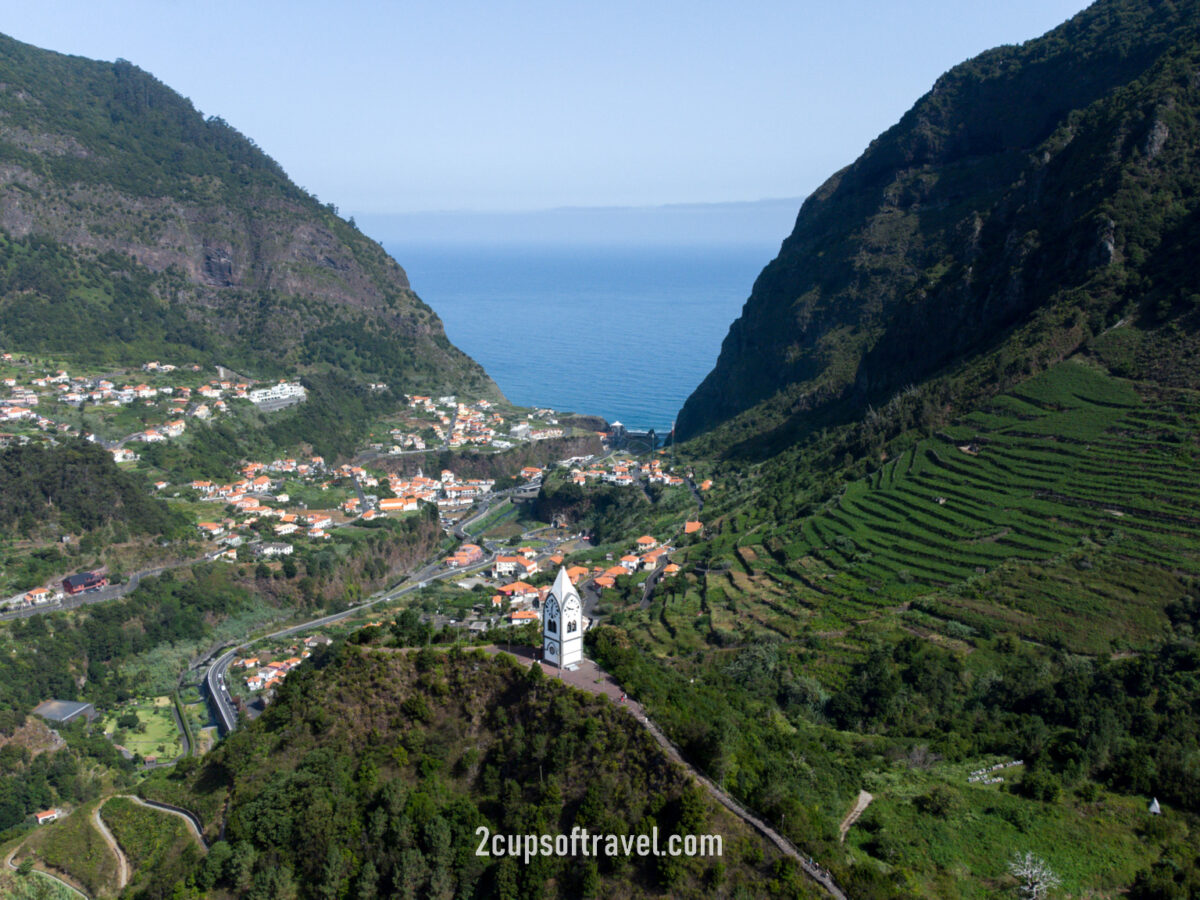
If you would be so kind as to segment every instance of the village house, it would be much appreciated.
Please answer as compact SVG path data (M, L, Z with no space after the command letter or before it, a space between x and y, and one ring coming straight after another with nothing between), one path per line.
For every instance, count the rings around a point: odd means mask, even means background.
M516 575L526 577L536 573L538 569L537 563L522 556L499 556L494 563L492 570L493 577L510 577Z
M538 598L539 590L526 582L518 581L501 586L497 589L498 593L505 598L512 604L524 603Z
M461 545L458 551L451 556L445 559L446 565L452 568L460 568L472 565L482 560L483 556L482 548L474 544L466 543Z

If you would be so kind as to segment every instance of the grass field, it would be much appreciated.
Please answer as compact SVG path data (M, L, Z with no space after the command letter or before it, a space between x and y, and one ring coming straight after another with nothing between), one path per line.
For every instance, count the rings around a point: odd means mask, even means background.
M178 728L175 723L170 697L156 697L148 700L133 701L109 713L102 722L103 731L128 750L143 757L155 757L161 760L175 759L183 750ZM136 713L139 725L132 727L122 727L117 724L119 717L131 712Z

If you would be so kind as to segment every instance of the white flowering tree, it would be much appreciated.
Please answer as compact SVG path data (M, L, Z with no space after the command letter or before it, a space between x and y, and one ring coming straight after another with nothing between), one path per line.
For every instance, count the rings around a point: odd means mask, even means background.
M1040 900L1048 896L1049 892L1060 885L1061 881L1045 862L1030 852L1015 854L1008 866L1008 872L1018 879L1021 896L1030 900Z

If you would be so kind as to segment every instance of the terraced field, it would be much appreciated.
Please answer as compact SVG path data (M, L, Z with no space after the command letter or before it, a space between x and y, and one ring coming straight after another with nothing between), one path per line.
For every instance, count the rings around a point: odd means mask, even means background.
M770 633L793 638L804 632L831 640L890 609L907 630L944 641L1002 632L1091 654L1119 651L1160 635L1166 623L1163 606L1187 592L1200 567L1200 397L1194 392L1146 386L1111 377L1081 362L1066 362L935 435L920 440L789 532L743 534L730 569L688 578L688 586L659 596L640 635L647 644L689 648Z

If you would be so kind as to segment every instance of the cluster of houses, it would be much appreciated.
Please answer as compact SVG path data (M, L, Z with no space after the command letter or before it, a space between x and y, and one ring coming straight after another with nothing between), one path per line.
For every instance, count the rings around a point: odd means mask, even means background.
M151 404L164 400L177 408L174 412L204 418L212 415L213 410L225 411L225 398L248 399L250 384L215 380L197 387L164 385L152 386L144 383L136 385L128 384L119 386L108 378L82 376L57 382L59 402L77 406L86 402L115 406L129 405L139 401ZM155 373L168 373L176 369L172 366L155 363L143 364L143 370ZM56 383L52 377L33 380L33 386L48 387ZM214 407L209 409L207 401L212 401Z
M0 401L0 423L28 422L43 432L53 431L63 433L70 433L76 430L71 424L57 422L34 409L39 403L39 397L32 388L17 384L16 378L8 377L3 379L3 385L11 389L10 395ZM57 377L65 376L66 372L60 372Z
M504 419L499 413L489 412L493 406L489 401L483 400L470 406L458 402L447 442L451 448L466 446L486 446L494 443L498 434L497 429L503 427Z
M200 494L202 499L232 505L236 511L236 518L199 522L196 527L204 537L221 540L231 548L222 555L236 560L236 548L242 541L230 532L240 527L247 527L267 518L278 520L271 529L279 536L303 533L310 538L328 538L328 530L334 523L333 517L325 511L290 511L282 507L265 505L269 501L286 504L292 498L286 493L277 491L282 480L271 475L287 475L308 480L326 476L329 472L322 457L314 456L305 461L293 459L278 459L268 463L251 462L242 467L242 478L224 485L206 480L193 480L189 486ZM259 556L287 555L263 549L265 545L257 548Z
M671 486L681 486L685 484L684 479L665 470L657 458L640 463L634 460L615 459L607 463L598 462L585 466L570 466L570 478L576 485L584 485L590 481L598 481L619 486L630 486L645 478L650 484L661 484Z
M498 580L506 578L514 579L499 586L491 599L493 610L502 612L507 609L507 616L512 625L537 620L549 587L536 587L524 580L538 573L541 568L532 547L521 547L512 555L498 556L492 564L491 575ZM566 569L567 576L575 586L590 578L597 589L604 590L613 588L618 577L640 571L654 571L661 566L666 577L677 574L680 570L679 565L666 561L673 547L644 534L636 540L632 552L623 555L617 564L609 567L575 565ZM564 562L562 555L551 555L547 561L551 566L561 566ZM482 551L474 545L463 545L459 553L469 547L478 552L475 562L482 558Z
M228 410L227 399L243 399L259 404L271 401L304 399L305 389L299 384L286 382L252 388L249 382L214 380L195 388L180 385L118 384L105 376L72 376L64 369L53 374L33 377L28 386L18 384L15 377L5 377L2 384L13 391L0 406L0 422L29 420L43 430L70 430L70 427L38 415L34 410L40 399L38 391L51 391L60 403L78 407L86 403L119 407L141 402L150 407L165 401L168 405L167 416L174 416L164 424L151 426L131 439L152 443L180 436L185 430L184 417L191 417L203 420ZM140 367L145 373L165 375L176 371L178 367L150 360ZM136 454L113 452L119 462L137 459ZM200 371L198 364L189 367L192 372Z
M330 638L318 635L306 637L303 642L303 649L298 645L292 645L287 651L294 653L299 652L299 656L293 655L285 659L266 662L255 656L234 660L231 667L252 670L254 674L248 674L245 679L246 688L252 692L269 691L276 687L305 659L311 656L313 649L321 645L332 643Z
M606 568L595 568L593 583L597 588L604 590L613 588L618 577L640 571L653 571L663 566L664 574L669 576L677 574L681 569L677 564L665 561L673 548L668 544L660 542L650 535L643 535L636 539L635 544L631 551L622 556L616 565Z
M361 488L377 487L381 480L361 467L345 464L331 469L320 456L306 460L278 459L268 463L252 462L242 467L242 479L225 484L201 480L191 482L190 487L205 499L232 505L236 511L236 518L201 522L196 526L202 535L235 546L241 542L229 536L234 529L255 524L265 518L277 519L272 529L276 536L302 535L312 538L329 538L329 528L338 523L330 512L319 510L289 510L278 505L290 503L290 495L278 491L281 479L271 477L283 475L329 487L331 477L353 477ZM373 495L366 496L366 506L360 496L351 496L340 505L340 513L348 520L359 518L369 521L388 514L413 511L423 502L435 503L442 512L462 510L491 491L495 481L488 479L459 479L451 470L443 470L438 480L419 473L414 477L391 476L387 481L394 497L378 499ZM270 545L256 546L258 556L287 555ZM224 553L230 559L236 559L236 549Z
M559 426L553 410L539 409L534 411L535 421L516 421L504 432L507 422L489 400L479 400L469 404L460 402L453 396L435 398L411 394L408 398L408 408L433 417L427 424L438 440L453 448L468 446L489 446L499 449L511 448L515 441L535 441L564 436L564 429ZM420 433L397 428L392 430L392 453L425 449L426 441Z
M503 417L494 411L490 401L480 400L472 404L460 403L455 396L440 397L435 401L431 396L411 395L407 397L409 408L433 417L427 424L438 440L452 447L492 445L497 440L498 430L504 423ZM393 453L405 449L425 449L425 442L419 433L410 433L395 428L391 433L394 442Z
M377 506L380 513L415 510L421 501L435 503L442 513L461 511L471 506L478 499L490 493L494 485L494 479L460 479L450 470L442 470L437 480L426 476L420 470L411 478L397 475L389 476L388 485L395 497L378 500ZM347 510L356 509L357 505L352 503Z

